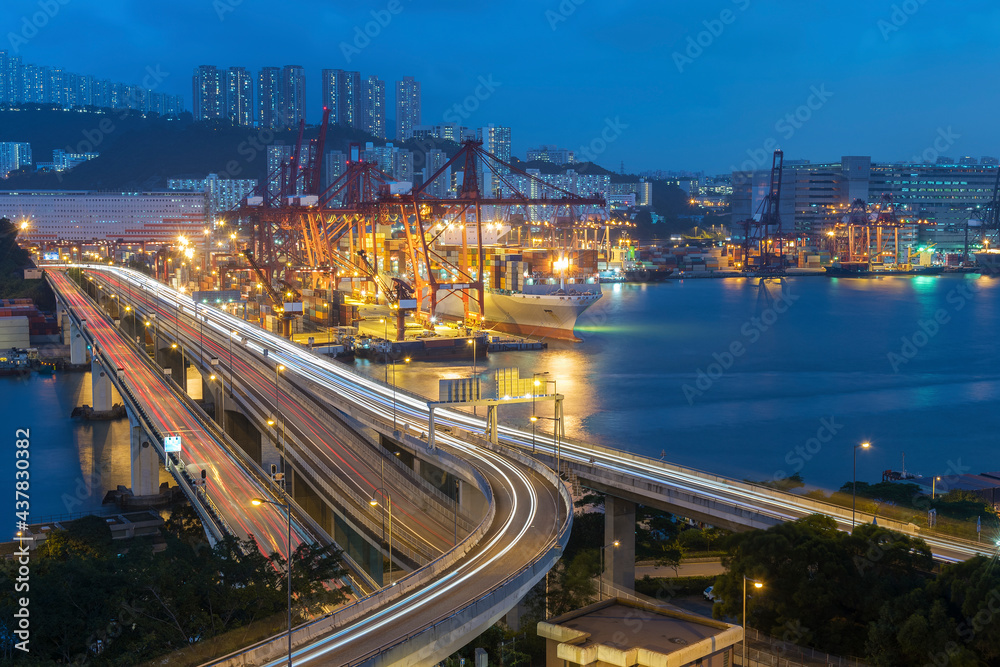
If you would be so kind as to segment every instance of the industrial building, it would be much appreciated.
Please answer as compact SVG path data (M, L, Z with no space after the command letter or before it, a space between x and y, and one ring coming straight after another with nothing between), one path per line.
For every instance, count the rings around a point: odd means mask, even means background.
M134 193L74 191L1 191L0 196L0 217L8 218L20 227L19 241L30 244L63 241L113 241L157 243L174 242L183 235L193 239L202 237L206 222L206 198L204 192L156 192Z
M921 244L936 244L937 250L958 251L964 246L966 221L976 218L976 210L992 199L998 168L990 157L977 164L971 159L963 159L964 164L874 163L869 156L844 156L838 162L820 163L786 160L781 171L781 191L779 207L782 231L810 235L818 239L843 220L855 200L860 199L872 204L889 194L900 215L917 232L914 241ZM732 177L732 210L734 222L745 220L756 214L769 189L770 169L758 169L751 171L734 171Z

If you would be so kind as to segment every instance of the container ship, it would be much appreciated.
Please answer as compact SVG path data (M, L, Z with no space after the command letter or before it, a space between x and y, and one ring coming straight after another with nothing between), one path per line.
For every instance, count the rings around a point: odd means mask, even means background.
M483 322L486 327L505 332L534 337L543 337L573 340L580 340L573 334L578 316L602 296L599 283L594 283L567 283L527 285L522 291L486 290L484 296L485 317ZM451 319L462 319L464 315L463 301L459 295L451 294L445 297L442 292L442 300L438 301L436 314ZM478 312L478 303L470 298L470 314Z
M597 274L597 251L584 249L557 249L496 246L485 249L485 284L483 326L504 332L534 337L579 340L573 333L579 315L601 298L602 294ZM434 315L448 319L463 319L465 310L461 295L441 290ZM438 248L451 261L457 264L462 247L453 245ZM469 315L480 315L477 301L469 296ZM469 266L475 263L474 249L469 248Z

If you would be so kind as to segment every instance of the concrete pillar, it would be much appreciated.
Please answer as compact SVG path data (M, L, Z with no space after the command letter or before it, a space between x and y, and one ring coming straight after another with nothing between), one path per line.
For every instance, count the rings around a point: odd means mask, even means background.
M79 327L75 324L71 324L70 329L70 362L74 365L81 365L86 363L86 342Z
M604 550L604 581L629 590L634 590L635 574L635 503L608 495L605 500L605 531L604 544L609 545ZM612 546L615 541L620 542L618 547Z
M103 366L94 358L91 363L92 389L92 395L93 407L95 411L106 411L112 409L112 385L111 380Z
M470 517L480 517L485 516L486 510L486 502L485 498L478 488L464 481L465 480L457 480L458 486L458 500L460 511Z
M159 458L156 450L150 442L135 416L129 410L130 430L131 486L133 494L137 496L145 496L158 494L159 489Z
M67 311L62 309L59 311L59 321L63 337L63 345L71 345L71 328L72 330L71 320Z

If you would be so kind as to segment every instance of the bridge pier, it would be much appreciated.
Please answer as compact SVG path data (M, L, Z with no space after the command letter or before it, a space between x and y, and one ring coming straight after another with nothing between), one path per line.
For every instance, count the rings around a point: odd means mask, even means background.
M604 544L609 546L604 547L604 561L605 565L602 579L622 588L633 590L635 581L635 551L636 503L609 495L605 499L605 531ZM618 547L613 546L615 540L619 543Z
M94 411L107 411L112 409L112 393L113 389L111 380L101 363L96 358L91 360L92 397L93 407Z
M129 409L128 414L130 426L131 486L134 497L156 495L159 489L159 458L156 449L152 446L135 415Z
M70 363L74 365L81 365L86 363L86 345L85 340L79 327L75 324L70 324Z

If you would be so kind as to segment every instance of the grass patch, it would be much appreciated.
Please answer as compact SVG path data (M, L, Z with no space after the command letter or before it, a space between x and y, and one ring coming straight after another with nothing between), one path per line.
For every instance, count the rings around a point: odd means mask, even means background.
M195 644L144 663L140 667L196 667L207 662L283 632L287 630L287 613L282 612Z

